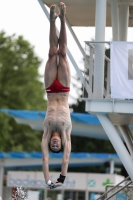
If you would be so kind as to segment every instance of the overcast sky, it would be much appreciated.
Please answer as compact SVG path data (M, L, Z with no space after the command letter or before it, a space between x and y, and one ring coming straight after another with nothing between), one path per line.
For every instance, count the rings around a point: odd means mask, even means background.
M38 56L43 60L43 62L40 68L39 73L43 75L45 63L47 59L49 44L49 39L48 41L49 33L49 23L42 10L37 0L0 0L0 31L3 30L9 35L16 33L16 35L23 35L25 39L29 41L35 48L35 51ZM74 30L79 40L83 46L84 48L84 41L89 41L93 38L95 37L95 28L93 27L89 28L85 27L75 27ZM82 67L82 62L81 64L82 57L80 53L74 43L72 38L68 33L68 46L76 60L79 64L81 69ZM112 38L112 29L110 28L106 28L106 36L105 40L109 42ZM128 41L133 41L133 28L130 28L128 32ZM71 64L71 68L72 74L76 74L75 70ZM74 92L72 89L72 93ZM58 20L57 23L58 25Z

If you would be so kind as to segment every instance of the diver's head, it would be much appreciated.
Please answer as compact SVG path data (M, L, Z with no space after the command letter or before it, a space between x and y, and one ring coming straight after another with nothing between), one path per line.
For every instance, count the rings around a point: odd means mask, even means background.
M55 131L53 131L50 141L49 146L50 151L52 151L54 153L60 153L58 152L62 151L63 148L61 139L60 134L57 130Z

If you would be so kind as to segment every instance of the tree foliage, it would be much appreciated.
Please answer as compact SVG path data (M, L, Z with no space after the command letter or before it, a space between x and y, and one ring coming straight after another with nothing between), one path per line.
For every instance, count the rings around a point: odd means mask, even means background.
M0 34L0 107L3 108L12 109L35 110L46 110L46 101L44 98L44 89L43 84L40 80L40 76L38 73L38 69L41 63L41 61L36 55L34 51L34 47L27 41L21 36L17 37L14 35L8 37L3 30ZM0 128L1 126L0 135L1 135L0 140L0 151L35 151L40 150L40 146L41 134L43 134L38 131L33 131L27 126L22 125L18 124L11 118L0 112Z

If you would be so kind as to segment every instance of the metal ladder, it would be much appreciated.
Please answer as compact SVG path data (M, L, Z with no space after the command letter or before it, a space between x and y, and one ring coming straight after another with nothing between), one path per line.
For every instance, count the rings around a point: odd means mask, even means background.
M130 185L133 184L133 183L130 177L129 176L122 181L106 192L100 196L97 200L108 200L112 198L113 196L121 191L125 188L126 188ZM112 194L108 197L107 198L108 193L112 191L123 183L125 182L128 181L127 183L115 192L112 193L114 194Z

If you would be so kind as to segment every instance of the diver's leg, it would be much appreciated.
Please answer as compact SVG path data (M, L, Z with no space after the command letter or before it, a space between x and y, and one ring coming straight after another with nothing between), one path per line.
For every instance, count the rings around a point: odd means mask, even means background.
M50 9L50 30L49 41L50 43L49 56L48 60L46 64L44 76L45 86L46 88L50 86L57 77L57 54L58 42L58 38L56 34L56 32L55 21L57 16L55 12L55 5L52 5Z
M59 58L58 75L58 79L64 86L69 87L70 85L70 70L69 65L66 54L67 42L67 38L65 22L65 18L66 8L65 4L61 2L60 5L60 11L59 18L60 16L61 26L59 40Z

